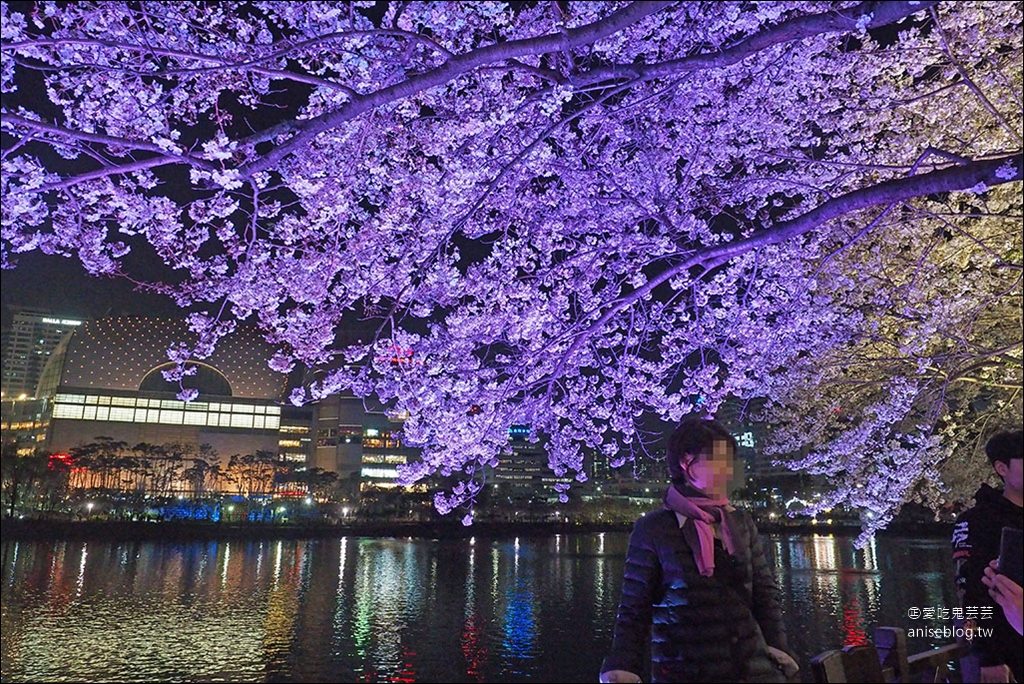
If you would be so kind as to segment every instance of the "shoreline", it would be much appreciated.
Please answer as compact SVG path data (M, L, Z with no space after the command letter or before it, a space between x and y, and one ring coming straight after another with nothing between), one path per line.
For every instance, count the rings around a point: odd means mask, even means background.
M348 537L455 539L479 536L496 538L561 534L591 534L605 532L631 532L632 523L562 523L552 522L518 523L479 521L465 527L457 520L443 520L426 522L364 521L349 523L225 523L202 521L64 521L4 518L0 523L0 535L4 541L89 540L132 541L185 541L341 538ZM765 535L793 534L809 535L858 536L861 527L855 525L775 524L758 522L759 532ZM877 534L889 536L905 536L949 539L953 527L948 523L897 521Z
M465 527L458 521L405 522L397 521L363 521L351 523L225 523L202 521L63 521L20 519L3 519L0 525L3 540L39 540L182 541L292 539L307 539L353 537L454 539L478 536L506 537L577 533L590 533L620 531L628 533L633 525L553 523L496 523L481 521Z

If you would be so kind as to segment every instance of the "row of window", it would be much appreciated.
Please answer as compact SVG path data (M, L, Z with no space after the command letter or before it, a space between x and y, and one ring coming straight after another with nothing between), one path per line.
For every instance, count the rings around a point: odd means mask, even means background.
M280 407L221 403L189 403L166 400L88 395L58 394L55 399L52 418L64 419L165 424L247 429L277 430L280 425Z
M361 470L361 476L365 478L382 479L393 480L397 478L398 474L397 470L393 468L363 467Z
M386 464L401 464L406 463L408 459L405 455L397 454L364 453L361 460L365 463Z
M200 412L221 412L262 414L280 416L281 406L235 403L201 402L185 402L177 400L75 394L65 393L58 393L55 398L55 403L142 408L180 410Z
M363 444L364 448L375 448L398 449L402 447L401 441L395 438L365 437L363 439Z
M310 430L309 426L293 425L286 424L281 426L280 431L281 433L296 434L308 434Z
M317 431L318 438L324 439L340 437L361 437L363 434L363 429L361 425L343 425L336 427L322 427ZM378 431L367 428L367 435L370 436L371 431L376 435Z

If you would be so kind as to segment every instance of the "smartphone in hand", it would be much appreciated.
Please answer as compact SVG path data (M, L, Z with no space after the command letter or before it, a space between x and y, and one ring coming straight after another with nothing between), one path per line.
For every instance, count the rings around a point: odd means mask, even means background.
M999 573L1004 575L1018 584L1024 584L1024 551L1022 539L1023 530L1019 528L1003 527L1001 533L1000 553L998 562L999 566Z

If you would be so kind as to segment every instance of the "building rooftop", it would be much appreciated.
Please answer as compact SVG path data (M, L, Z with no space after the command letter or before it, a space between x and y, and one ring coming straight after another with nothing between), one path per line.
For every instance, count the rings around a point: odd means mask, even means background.
M183 320L166 318L120 317L100 319L88 322L75 331L68 343L60 378L60 387L101 390L138 391L151 371L169 363L167 349L176 342L195 343L196 337ZM267 362L274 350L253 327L239 327L236 332L220 341L216 352L201 363L218 371L230 386L230 392L233 397L279 401L283 398L288 377L269 368Z

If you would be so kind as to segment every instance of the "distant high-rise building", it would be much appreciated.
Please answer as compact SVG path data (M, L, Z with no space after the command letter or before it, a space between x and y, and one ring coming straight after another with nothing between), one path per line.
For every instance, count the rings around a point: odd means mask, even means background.
M41 374L52 353L64 337L82 325L83 321L56 315L45 309L22 308L14 311L11 328L2 335L2 390L5 398L34 397Z
M512 503L527 503L554 502L558 500L559 491L554 488L556 484L571 485L575 482L571 476L556 476L548 464L548 455L545 444L541 441L534 442L530 441L531 429L529 425L512 425L509 431L509 445L499 457L499 462L493 469L489 479L492 484L502 487L504 493Z

